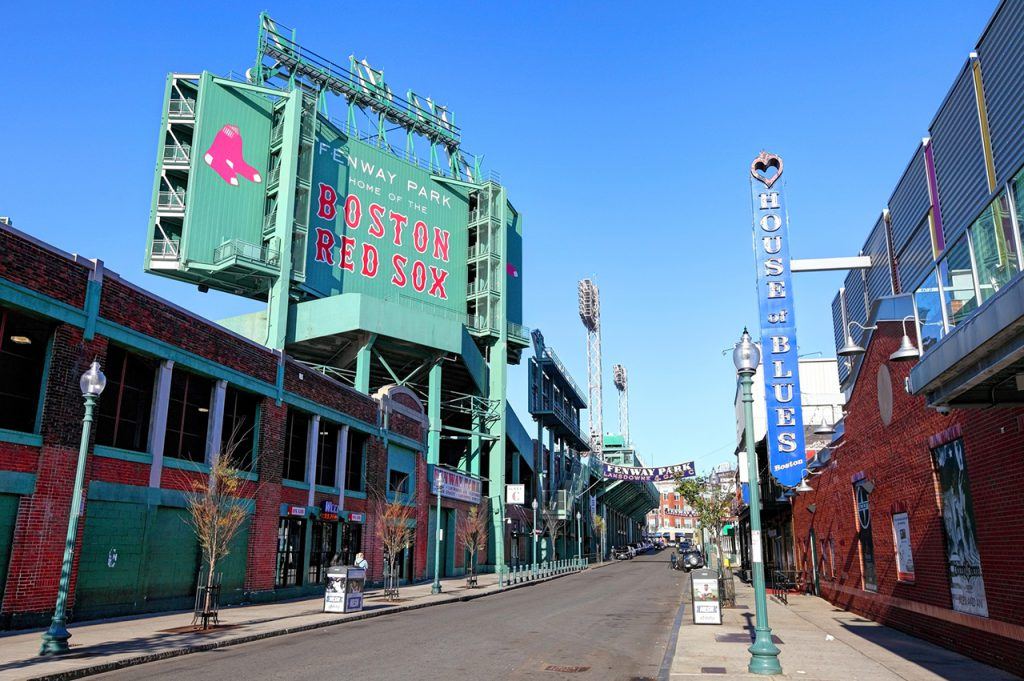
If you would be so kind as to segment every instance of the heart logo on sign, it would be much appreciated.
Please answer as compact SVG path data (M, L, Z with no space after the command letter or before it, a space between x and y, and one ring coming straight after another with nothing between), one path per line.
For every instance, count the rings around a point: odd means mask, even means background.
M756 180L764 184L767 188L771 188L774 183L781 177L783 170L783 161L779 156L762 150L752 163L750 170L751 176Z

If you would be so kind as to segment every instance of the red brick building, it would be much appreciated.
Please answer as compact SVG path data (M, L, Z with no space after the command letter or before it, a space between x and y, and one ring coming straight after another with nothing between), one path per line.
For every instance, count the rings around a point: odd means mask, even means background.
M841 437L820 457L829 461L809 481L815 489L794 498L793 519L798 567L821 595L836 605L1019 674L1024 674L1024 610L1020 608L1024 584L1018 549L1024 544L1024 497L1018 491L1024 484L1020 455L1024 450L1024 408L960 409L947 414L926 407L924 398L908 394L904 386L914 362L891 361L903 333L900 321L882 319L871 336L850 395ZM957 456L958 494L951 493L945 456ZM961 528L946 527L955 518L964 518Z
M31 626L47 621L55 603L83 417L78 378L94 359L100 363L109 381L98 405L88 462L69 603L75 619L190 607L200 567L200 551L187 521L184 492L210 469L211 459L234 441L246 467L252 515L223 564L223 601L275 599L316 592L331 561L351 562L358 551L366 553L372 582L382 580L383 551L375 537L374 493L415 506L414 536L398 562L404 581L424 579L432 572L432 531L428 524L428 507L433 505L424 453L428 423L421 403L412 391L392 384L370 396L149 294L91 260L65 253L0 225L0 482L0 627ZM465 555L453 546L455 520L470 504L444 498L447 522L444 574L462 572Z

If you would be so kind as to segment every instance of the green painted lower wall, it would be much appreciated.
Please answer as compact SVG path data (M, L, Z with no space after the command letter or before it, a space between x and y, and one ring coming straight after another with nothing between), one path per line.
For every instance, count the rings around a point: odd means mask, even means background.
M190 609L193 604L201 557L200 550L185 509L128 502L91 500L87 505L73 617L78 620L172 609ZM222 573L222 604L242 600L248 531L246 526L234 539L231 552L217 570Z
M17 517L19 496L8 494L0 494L0 602L2 602L6 582L12 542Z

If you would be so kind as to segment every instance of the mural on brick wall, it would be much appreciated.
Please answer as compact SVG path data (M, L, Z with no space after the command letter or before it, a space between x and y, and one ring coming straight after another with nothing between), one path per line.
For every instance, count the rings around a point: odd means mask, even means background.
M958 438L932 448L938 472L941 494L943 523L946 539L947 557L953 608L958 611L988 617L988 612L979 552L975 536L975 522L968 478L965 464L963 439Z

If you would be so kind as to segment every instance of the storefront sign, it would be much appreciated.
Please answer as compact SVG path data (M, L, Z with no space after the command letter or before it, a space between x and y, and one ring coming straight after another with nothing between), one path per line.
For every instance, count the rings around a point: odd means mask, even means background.
M781 157L763 152L751 163L755 261L756 265L761 338L767 414L769 465L771 474L784 486L793 487L799 484L805 464L806 451L801 407L796 328L788 236L788 218L780 188L772 189L784 170Z
M438 475L441 479L441 496L475 504L479 503L482 497L482 482L478 479L451 470L435 467L430 475L431 485L431 493L437 495Z
M506 484L506 505L521 505L525 504L525 485L521 484Z
M988 617L988 612L980 556L975 536L975 525L972 499L965 465L963 439L956 439L933 448L939 476L943 522L946 537L947 557L953 608L958 611Z
M337 521L339 518L339 507L337 503L328 500L322 501L320 516L320 520L333 521Z
M611 464L603 464L602 474L604 478L622 480L646 482L652 482L670 479L696 477L693 461L679 464L661 467L638 467L622 466Z
M354 523L361 523L365 522L365 514L360 512L350 512L348 515L348 521Z
M909 527L909 515L903 512L893 514L892 521L896 554L897 574L899 581L914 581L915 576Z
M288 516L303 517L307 516L307 511L306 507L302 506L288 506Z

